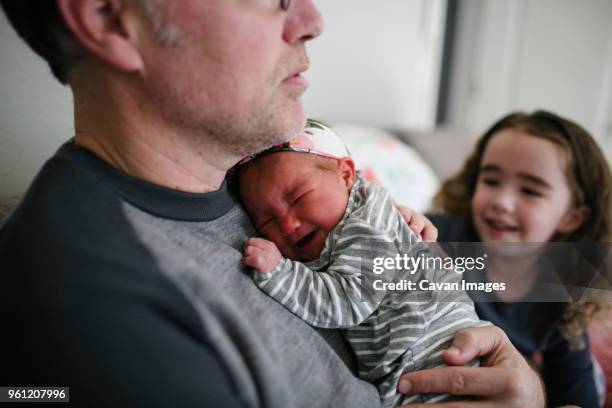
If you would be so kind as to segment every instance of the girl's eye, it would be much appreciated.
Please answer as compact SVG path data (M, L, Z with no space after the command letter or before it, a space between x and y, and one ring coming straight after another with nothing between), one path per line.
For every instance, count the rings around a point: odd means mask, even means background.
M521 189L521 192L529 196L537 197L541 197L542 195L539 191L529 188L525 187Z
M499 181L497 179L489 178L484 178L480 180L482 181L481 182L489 186L497 186L499 185Z

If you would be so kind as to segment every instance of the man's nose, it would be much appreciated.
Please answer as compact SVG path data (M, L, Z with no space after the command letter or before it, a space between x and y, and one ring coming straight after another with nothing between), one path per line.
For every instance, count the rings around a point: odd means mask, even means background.
M290 236L300 227L301 223L296 217L291 214L287 214L281 221L281 233L285 236Z
M299 41L304 42L308 41L317 37L322 33L324 24L323 19L318 9L313 0L293 0L289 8L286 25L283 35L285 41L292 44Z

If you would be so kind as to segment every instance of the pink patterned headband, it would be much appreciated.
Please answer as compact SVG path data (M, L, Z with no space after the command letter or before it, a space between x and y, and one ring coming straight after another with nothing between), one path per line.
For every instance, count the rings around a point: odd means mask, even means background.
M254 159L273 153L287 151L301 152L314 154L334 159L339 159L345 157L350 156L348 149L334 131L328 127L318 122L309 119L306 124L305 128L294 138L284 143L279 144L260 152L243 158L236 166L240 166Z

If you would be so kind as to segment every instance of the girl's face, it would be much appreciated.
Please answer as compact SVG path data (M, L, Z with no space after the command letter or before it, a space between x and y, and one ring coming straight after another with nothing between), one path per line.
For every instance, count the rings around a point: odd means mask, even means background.
M475 192L472 201L472 215L477 232L483 242L547 242L557 233L568 233L578 228L582 222L581 211L575 208L573 197L565 172L567 160L562 148L551 141L530 135L518 129L507 128L499 131L490 139L485 149L480 166Z

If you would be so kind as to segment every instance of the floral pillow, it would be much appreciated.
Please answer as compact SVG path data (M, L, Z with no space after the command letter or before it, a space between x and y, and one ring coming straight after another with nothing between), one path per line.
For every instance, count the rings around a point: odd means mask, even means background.
M401 141L390 133L379 128L348 125L336 125L332 127L342 139L349 149L357 167L368 181L377 181L388 190L395 201L412 209L423 212L429 208L432 198L440 186L440 182L432 169L414 149Z

